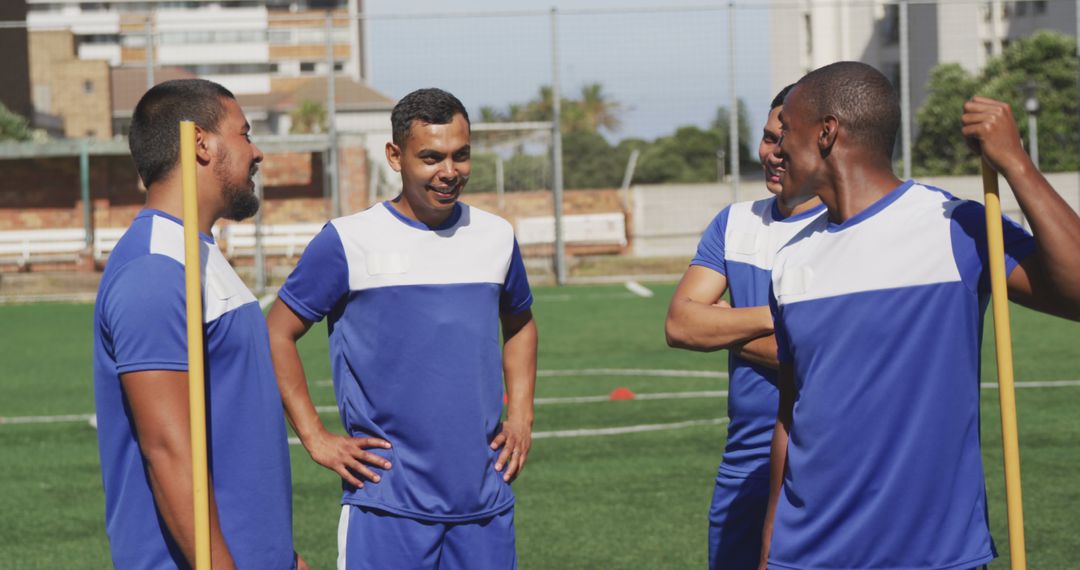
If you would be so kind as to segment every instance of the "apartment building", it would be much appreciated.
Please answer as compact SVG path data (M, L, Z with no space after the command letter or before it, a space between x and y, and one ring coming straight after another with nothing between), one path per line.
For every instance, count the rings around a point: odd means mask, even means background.
M74 34L77 57L82 60L105 60L110 66L147 68L148 59L155 67L177 67L222 84L238 95L274 92L278 80L326 75L331 51L334 70L360 83L367 81L362 24L354 16L362 10L362 0L119 0L101 1L79 0L27 0L29 31L69 30ZM326 16L332 14L329 47L327 41Z
M977 72L991 56L998 55L1012 41L1041 29L1055 30L1070 35L1077 34L1077 2L1068 1L941 0L936 3L910 2L908 10L910 83L912 106L917 109L926 99L926 86L931 70L940 63L958 63L971 72ZM804 0L801 4L787 3L772 6L770 16L771 25L770 54L772 84L777 90L813 69L839 60L858 60L874 65L899 85L900 59L899 5L896 0Z

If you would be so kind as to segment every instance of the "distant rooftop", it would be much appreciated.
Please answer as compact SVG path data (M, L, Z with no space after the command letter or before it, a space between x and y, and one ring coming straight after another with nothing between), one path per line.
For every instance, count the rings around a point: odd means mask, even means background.
M327 77L311 77L307 78L277 78L273 80L274 90L268 93L238 95L237 100L246 111L274 111L287 112L306 100L324 103L327 98ZM394 100L366 85L357 82L346 76L335 76L335 104L338 111L350 111L391 110L395 104ZM128 67L117 67L111 69L112 93L112 109L114 117L130 117L138 101L146 91L146 72L144 68ZM154 70L155 83L176 79L197 78L195 74L178 67L159 67Z

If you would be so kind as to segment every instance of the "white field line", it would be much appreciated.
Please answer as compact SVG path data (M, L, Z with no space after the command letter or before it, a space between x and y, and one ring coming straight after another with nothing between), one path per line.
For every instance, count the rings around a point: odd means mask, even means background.
M0 425L62 423L89 422L96 414L71 414L65 415L17 416L0 416ZM700 391L694 392L651 393L637 394L634 399L639 400L659 400L689 398L715 398L726 397L728 391ZM536 398L537 405L598 402L611 400L608 395L571 397L561 398ZM1017 389L1076 387L1080 386L1080 380L1059 380L1057 381L1028 381L1015 383ZM315 410L319 413L330 413L338 411L336 406L317 406ZM997 383L981 383L980 388L988 390L997 389Z
M536 432L532 434L533 439L598 436L605 436L678 429L701 426L712 426L725 424L729 421L727 417L702 420L692 420L680 422L661 424L646 424L617 427ZM290 445L300 445L300 440L294 437L288 440Z
M693 378L716 378L723 379L728 377L728 372L683 370L659 369L629 369L597 368L595 369L540 370L536 373L538 377L575 377L598 376L631 377ZM318 380L312 384L321 387L332 386L332 380Z
M654 292L636 281L630 280L625 283L625 287L632 293L640 297L646 298L650 298L654 296Z
M635 377L658 377L681 378L728 378L728 372L684 370L658 369L626 369L604 368L592 368L588 369L540 370L536 373L538 377L565 377L588 376L612 376Z
M277 293L268 293L259 299L259 304L261 309L265 310L269 306L275 301L277 297Z
M729 421L727 417L703 420L698 420L661 424L646 424L607 428L603 428L549 431L543 432L536 432L532 434L533 439L576 437L618 435L632 433L678 429L699 426L724 425Z
M64 423L81 422L88 422L96 415L92 414L73 414L69 415L57 415L0 417L0 425L16 424Z
M621 292L619 293L593 294L589 295L563 294L556 293L552 294L540 294L534 296L534 300L538 302L558 302L576 300L583 300L587 299L592 300L617 299L635 299L640 296L629 292Z

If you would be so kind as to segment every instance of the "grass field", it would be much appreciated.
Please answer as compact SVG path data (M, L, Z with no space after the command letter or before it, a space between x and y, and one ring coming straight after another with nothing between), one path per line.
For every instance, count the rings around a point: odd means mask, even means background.
M702 568L706 557L706 513L725 434L723 424L617 435L535 439L528 467L515 485L519 558L523 568ZM622 385L640 393L725 390L726 379L694 376L663 377L615 373L596 374L595 369L627 369L725 371L724 353L699 354L667 349L663 339L663 319L673 286L650 286L656 296L642 299L615 285L536 289L535 311L541 334L540 369L550 372L538 380L538 398L603 395ZM0 568L107 568L109 564L95 433L83 420L52 423L0 424L0 553ZM1025 388L1018 391L1029 567L1053 569L1076 567L1075 553L1080 551L1077 506L1080 502L1080 386ZM0 380L0 418L92 413L90 305L41 304L0 307L0 346L4 371ZM536 432L719 419L725 415L725 400L714 397L582 403L549 403L537 407ZM315 569L334 567L339 491L336 475L312 463L302 448L292 447L296 545ZM1080 325L1014 308L1012 312L1017 381L1080 379ZM996 390L983 390L983 437L993 530L1001 556L991 568L1008 568ZM318 405L333 405L324 327L318 327L300 345ZM995 381L990 327L983 353L985 383ZM323 420L340 430L335 413ZM552 375L550 371L593 370Z

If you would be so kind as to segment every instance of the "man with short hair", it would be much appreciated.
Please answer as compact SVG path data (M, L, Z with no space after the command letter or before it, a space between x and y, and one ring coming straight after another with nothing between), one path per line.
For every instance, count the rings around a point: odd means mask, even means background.
M885 568L966 570L989 562L996 554L990 534L979 438L979 368L983 314L990 294L985 212L980 203L957 199L942 190L895 178L892 169L892 150L900 119L899 99L882 73L860 62L839 62L809 73L787 96L781 116L783 137L776 154L784 160L783 193L816 193L827 206L829 215L814 221L778 253L771 281L779 360L780 405L772 448L770 512L766 523L762 566L785 569ZM1003 219L1009 295L1024 306L1071 319L1080 319L1080 218L1049 185L1025 154L1007 104L978 97L964 104L963 135L1011 185L1036 237Z
M779 114L789 85L774 97L758 150L770 198L733 204L723 209L706 229L695 256L672 297L665 327L669 346L701 351L729 350L728 436L722 461L718 470L709 517L709 567L715 569L756 569L761 554L761 536L769 494L769 451L777 408L776 371L776 349L771 312L768 307L769 276L776 249L825 210L816 196L786 200L780 197L783 164L773 151L780 138ZM722 299L726 291L730 291L731 304Z
M257 301L220 252L212 236L212 227L219 218L239 220L253 215L259 207L252 180L263 155L250 139L250 128L232 93L216 83L196 79L164 82L147 91L134 110L129 141L134 162L147 191L146 204L112 252L101 281L94 313L94 379L100 456L106 503L106 527L116 568L187 568L194 564L195 548L189 408L182 190L179 162L179 121L194 120L200 239L204 293L204 329L211 537L210 548L214 568L307 568L293 553L291 523L291 478L285 426L271 362L265 321Z
M310 244L280 292L268 318L275 365L288 417L312 459L342 476L343 495L339 532L339 568L506 569L516 567L512 482L524 466L531 444L537 337L530 309L532 299L520 253L509 222L458 201L471 171L469 116L458 98L440 89L420 89L401 99L391 113L393 140L386 145L387 162L402 176L402 192L394 199L329 222ZM329 317L330 353L335 392L347 437L328 433L315 412L296 345L296 341L323 317ZM502 421L504 377L508 404L506 418ZM500 354L500 323L504 335Z

